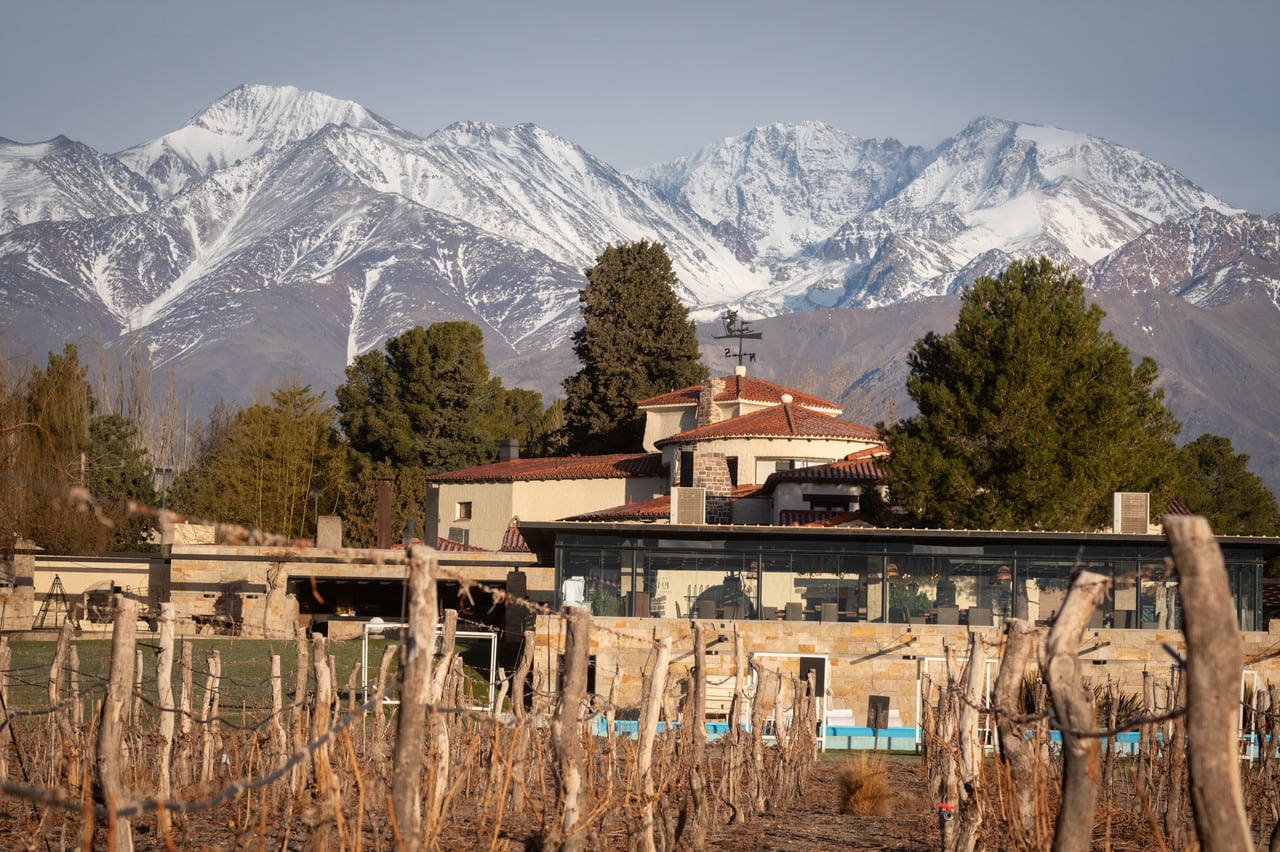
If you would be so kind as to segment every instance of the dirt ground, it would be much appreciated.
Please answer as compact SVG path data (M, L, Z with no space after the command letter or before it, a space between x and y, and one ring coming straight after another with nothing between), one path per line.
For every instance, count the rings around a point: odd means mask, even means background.
M746 852L752 850L775 852L798 852L825 849L880 850L884 852L912 852L938 849L939 839L936 812L928 800L927 781L923 764L918 758L891 758L886 765L893 801L889 816L854 816L841 813L841 796L838 778L844 755L829 754L816 762L803 800L784 814L756 817L749 824L725 828L714 835L708 848L725 852Z

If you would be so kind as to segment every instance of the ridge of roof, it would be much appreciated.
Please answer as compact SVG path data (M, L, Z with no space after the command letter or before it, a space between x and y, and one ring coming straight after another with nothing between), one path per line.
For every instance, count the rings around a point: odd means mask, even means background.
M721 403L743 401L770 404L781 404L783 394L790 394L794 404L808 409L840 413L844 408L837 403L809 394L803 393L763 379L744 375L732 374L720 378L724 383L724 389L715 395L714 402ZM696 405L703 385L697 384L639 401L636 405L641 408L669 405Z
M658 447L675 442L732 437L775 437L842 438L880 442L881 436L874 429L790 403L785 403L685 431L656 441Z
M661 477L664 471L661 453L634 453L593 456L578 456L517 459L476 466L459 470L439 473L428 477L428 482L498 482L579 479L599 479L641 477Z

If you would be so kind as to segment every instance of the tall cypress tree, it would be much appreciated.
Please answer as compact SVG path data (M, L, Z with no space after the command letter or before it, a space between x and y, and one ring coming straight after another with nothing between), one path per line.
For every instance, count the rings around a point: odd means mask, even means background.
M1082 282L1045 258L1012 263L998 278L982 277L964 294L955 329L944 336L931 332L912 348L907 389L919 412L886 432L892 454L885 467L891 500L918 524L956 528L1083 530L1105 526L1111 511L1111 494L1116 491L1149 491L1157 507L1172 496L1177 477L1175 436L1181 426L1163 404L1163 392L1153 388L1158 366L1148 357L1134 365L1126 348L1100 329L1103 310L1086 302Z
M695 328L674 290L677 279L663 244L645 240L608 247L599 255L594 266L584 271L589 283L578 295L584 324L571 338L582 368L565 381L565 431L569 449L575 453L632 452L641 450L644 422L635 405L639 400L705 380L709 372L700 360Z

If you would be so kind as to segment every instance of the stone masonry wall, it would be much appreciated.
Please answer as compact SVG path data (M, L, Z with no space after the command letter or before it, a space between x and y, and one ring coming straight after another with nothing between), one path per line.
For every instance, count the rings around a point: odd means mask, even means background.
M869 695L887 696L906 727L918 725L917 691L925 674L935 681L946 676L943 658L948 647L958 656L966 654L968 627L956 626L762 621L700 621L711 629L708 662L710 680L721 680L733 677L734 631L742 635L746 652L761 654L766 668L796 673L799 661L787 655L829 656L828 708L852 710L857 724L865 724ZM593 620L590 651L596 658L596 691L606 693L616 670L622 671L618 701L621 706L639 705L642 679L655 635L673 638L673 678L684 678L690 669L692 645L691 621L670 619L598 618ZM1175 662L1163 646L1167 645L1185 658L1185 643L1181 631L1129 630L1101 630L1087 634L1081 653L1085 676L1093 685L1116 681L1123 692L1141 694L1142 670L1149 669L1158 683L1165 683ZM1257 672L1263 683L1280 681L1280 659L1274 657L1252 665L1247 661L1264 657L1278 640L1275 633L1247 632L1243 635L1246 669ZM553 665L562 644L559 617L538 617L535 664L541 670ZM975 628L986 642L992 684L998 670L1000 628Z

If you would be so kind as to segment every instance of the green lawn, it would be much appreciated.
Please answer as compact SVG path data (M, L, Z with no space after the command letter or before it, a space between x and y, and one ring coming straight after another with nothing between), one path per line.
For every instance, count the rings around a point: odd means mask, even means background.
M272 655L280 655L285 703L290 703L294 691L297 651L293 642L227 637L180 637L176 640L173 679L175 703L181 700L181 666L182 644L189 641L193 648L192 708L199 708L208 671L208 661L216 650L221 658L220 702L223 714L238 721L241 711L256 719L271 704L270 663ZM56 646L54 641L22 641L9 643L12 650L10 674L9 704L11 710L34 710L48 706L48 678ZM83 693L87 713L104 692L109 664L110 638L73 639L80 659L79 689ZM361 640L328 642L327 653L336 659L336 689L343 689L354 665L362 660ZM158 637L154 634L140 634L135 647L143 653L143 696L154 703L156 695L156 666L159 650ZM371 636L368 649L370 689L376 681L377 671L387 639ZM357 690L362 678L357 676Z

